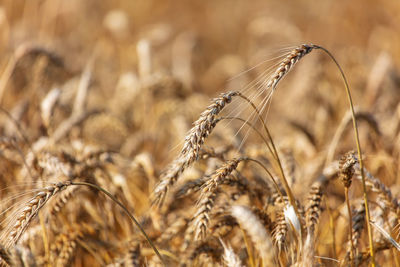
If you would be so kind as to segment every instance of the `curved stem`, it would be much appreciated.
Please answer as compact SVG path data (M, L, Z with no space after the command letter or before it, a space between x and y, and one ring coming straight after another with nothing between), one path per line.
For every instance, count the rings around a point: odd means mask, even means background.
M249 161L253 162L257 164L265 170L273 182L276 189L280 196L282 200L282 203L284 203L284 200L283 195L279 187L270 171L258 160L252 158L246 157L242 158L243 161Z
M272 155L278 162L278 164L280 164L279 157L273 141L272 137L268 128L263 118L262 117L260 112L253 102L247 97L241 93L239 91L237 95L237 96L248 102L254 110L254 112L256 112L258 118L262 124L265 131L267 135L270 142L271 142L272 148L269 145L268 148L269 150Z
M333 55L326 49L320 46L314 45L315 48L320 49L326 53L333 61L339 70L344 83L347 96L350 105L350 109L352 114L352 119L355 137L358 155L359 160L360 170L362 180L362 184L364 203L366 215L367 229L368 229L369 245L371 261L372 266L375 267L376 265L375 260L375 256L373 242L373 238L372 231L370 223L370 213L369 209L367 192L363 164L361 147L360 143L358 130L357 123L355 115L353 103L349 86L347 80L343 71L341 67Z
M135 224L139 229L146 239L149 244L152 248L163 264L165 266L167 265L159 252L140 224L136 219L128 210L125 206L110 193L104 189L96 185L90 183L84 182L72 182L69 184L74 185L81 185L88 186L97 190L103 193L107 196L119 206L121 207L128 216Z
M239 98L240 97L250 104L256 113L264 128L272 147L272 152L270 147L270 151L271 153L277 161L280 172L281 173L282 183L288 196L290 204L292 205L299 220L299 222L301 217L294 197L294 196L286 179L280 159L275 145L269 130L258 109L250 99L249 99L244 95L240 93L238 93ZM301 238L302 234L300 231L300 236Z
M256 132L264 142L269 150L272 151L268 142L259 130L252 124L247 120L245 120L239 117L229 116L225 117L221 117L217 119L220 120L238 120L246 124Z

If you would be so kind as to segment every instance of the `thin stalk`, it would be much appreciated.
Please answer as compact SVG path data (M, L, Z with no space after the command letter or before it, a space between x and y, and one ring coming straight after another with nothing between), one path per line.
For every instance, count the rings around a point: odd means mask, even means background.
M232 119L238 120L246 124L256 132L260 137L266 145L269 151L272 151L267 140L265 138L263 134L252 124L248 121L242 118L238 117L231 116L227 116L225 117L221 117L217 119L220 120L234 120Z
M237 95L249 103L252 107L253 108L262 124L267 135L272 147L272 152L270 147L270 151L272 155L273 155L277 162L281 174L282 182L286 192L289 199L290 204L294 207L295 212L300 222L300 218L301 218L294 196L292 192L285 176L281 162L275 145L269 130L258 109L250 99L240 93ZM302 230L300 233L300 239L302 239Z
M260 161L252 158L246 157L245 158L244 156L243 161L249 161L253 162L257 164L265 170L273 182L274 185L282 200L282 203L284 203L284 200L283 195L279 187L271 173Z
M91 187L103 193L107 196L119 206L121 207L128 216L135 224L139 229L146 239L149 244L152 248L161 261L164 266L167 266L163 258L151 240L146 233L143 228L133 215L131 214L125 206L110 193L104 189L96 185L90 183L84 182L71 182L71 185L82 185Z
M362 181L363 196L366 215L366 220L368 232L369 245L370 255L372 267L376 266L375 260L375 256L373 242L373 238L372 229L370 223L370 214L368 202L367 190L363 165L362 154L358 130L357 123L355 115L353 103L349 86L345 75L341 67L333 55L326 49L320 46L314 45L316 49L320 49L326 53L333 61L339 70L344 83L347 96L350 105L350 109L352 114L352 119L355 137L359 162Z
M349 225L348 223L349 228L349 232L350 248L350 261L351 267L353 267L355 266L354 261L354 248L352 230L353 230L352 221L352 213L350 204L348 191L348 187L345 187L345 196L347 208L349 216Z
M280 162L278 154L273 141L272 137L268 128L263 118L262 117L260 112L253 102L247 97L244 95L240 93L239 92L237 96L243 99L247 102L249 103L256 113L258 118L262 124L264 129L265 130L269 140L271 142L272 148L269 146L268 145L268 149L274 158L275 159L276 159L279 165L281 165ZM281 174L284 176L284 173Z

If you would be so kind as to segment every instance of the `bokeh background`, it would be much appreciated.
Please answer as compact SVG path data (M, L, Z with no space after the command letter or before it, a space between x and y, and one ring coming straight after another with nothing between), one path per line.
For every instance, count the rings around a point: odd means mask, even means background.
M186 133L212 98L227 90L243 90L261 73L278 62L278 58L302 43L314 43L327 48L337 58L348 78L357 110L364 113L360 132L366 160L370 171L392 188L394 194L398 192L400 139L400 2L395 0L313 1L294 1L226 0L200 1L169 0L161 1L123 0L107 1L85 0L1 0L0 7L0 104L20 126L18 130L6 115L1 117L1 134L6 137L18 137L23 151L30 151L17 132L22 129L33 149L40 151L44 149L54 156L61 151L79 154L86 145L113 152L127 160L116 168L123 175L137 179L127 181L128 191L120 192L128 205L133 205L137 215L145 214L150 205L149 197L160 174L179 152ZM277 144L283 150L289 151L296 161L302 184L293 188L298 196L306 195L308 188L303 184L311 184L316 172L321 169L333 137L349 107L338 70L327 56L314 50L297 64L295 68L280 84L268 109L268 122ZM209 146L231 145L251 154L260 142L255 135L240 130L242 125L231 122L219 127L207 142ZM1 164L1 184L4 188L15 182L24 182L25 177L18 172L23 163ZM105 233L99 238L113 242L115 251L102 254L103 263L111 263L124 247L115 240L130 234L118 228L119 236L111 237ZM354 147L353 135L348 126L338 143L333 154L334 159ZM334 210L343 200L343 189L339 183L329 189L332 196L327 203ZM163 214L160 218L160 226L148 231L156 237L161 234L162 224L168 225L176 217ZM329 248L332 243L327 230L320 235L328 240L318 248L321 255L333 256ZM75 265L97 262L80 247ZM187 175L192 178L207 169L216 169L212 166L199 166L200 171L191 172ZM110 216L107 226L123 228L121 222L113 222ZM127 163L132 161L143 165L139 171ZM360 194L359 187L353 190L354 198ZM337 240L345 240L347 235L343 234ZM250 87L249 92L261 89ZM249 116L244 109L242 116Z
M59 1L2 1L0 12L0 40L1 66L3 73L10 59L24 53L25 47L36 46L54 52L62 61L65 67L62 71L51 73L46 69L42 73L49 78L46 84L34 89L43 91L42 96L51 88L79 75L88 63L92 64L91 83L88 95L88 108L112 109L116 114L124 108L138 117L145 117L146 113L131 105L132 92L117 106L119 94L123 94L122 86L134 91L144 76L152 75L171 83L177 82L179 92L171 92L183 96L199 93L211 98L228 89L241 89L256 78L255 74L250 72L235 76L263 62L267 62L256 68L259 73L273 65L269 60L281 55L291 47L304 43L314 43L327 47L337 58L347 75L356 96L356 105L370 107L380 89L387 91L398 82L398 73L400 53L400 5L394 1L262 1ZM288 80L274 99L284 104L273 104L272 121L276 112L281 114L280 119L313 119L317 113L311 106L318 110L319 104L314 102L316 98L329 99L339 116L343 115L345 102L338 73L324 55L312 55ZM2 102L8 109L14 105L14 99L26 93L23 89L34 74L24 72L23 65L30 67L36 60L24 61L2 91ZM126 121L129 129L144 128L145 119L136 118L136 122ZM172 93L160 86L156 93L164 96ZM199 105L193 106L194 114L198 114L204 104L196 101ZM302 112L311 116L297 117ZM293 101L300 104L294 110Z

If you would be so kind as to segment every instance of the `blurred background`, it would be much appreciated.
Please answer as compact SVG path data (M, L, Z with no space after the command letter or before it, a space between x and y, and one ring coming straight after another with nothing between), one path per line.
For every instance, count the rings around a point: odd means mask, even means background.
M186 134L200 114L209 104L211 99L228 90L245 90L251 94L260 90L251 84L269 68L273 71L280 59L295 47L304 43L313 43L325 47L337 58L348 78L356 107L360 114L360 133L368 168L396 193L399 191L400 115L400 2L395 0L311 1L212 0L173 1L129 0L102 1L92 0L1 0L0 5L0 105L10 116L2 112L0 124L3 137L18 137L20 146L27 154L31 146L35 151L48 152L58 160L70 163L65 151L79 158L87 145L113 152L128 161L118 162L118 173L127 178L129 190L125 191L120 187L121 176L106 185L123 195L139 215L149 209L149 197L162 171L179 152ZM311 184L329 154L333 160L354 147L353 133L343 125L349 122L347 99L338 70L329 58L320 51L314 51L298 63L279 85L269 106L268 121L274 138L280 149L289 153L300 168L301 186L293 186L297 196L305 196L308 189L303 184ZM247 131L241 131L242 123L227 122L224 127L217 127L207 142L208 146L227 151L232 147L242 149L243 154L252 155L260 149L260 140L255 134L246 139ZM27 175L14 176L22 167L21 159L0 164L1 187L26 180ZM343 188L337 183L330 190L329 206L333 209L343 202ZM215 169L215 162L206 166L201 165L187 176L193 178ZM101 238L122 247L114 233L103 230L107 236ZM112 251L102 262L111 263L118 253ZM321 255L330 255L328 245L321 244ZM121 226L120 236L130 236L129 230ZM109 216L108 231L118 224ZM161 234L156 219L153 236ZM176 218L164 216L167 225ZM20 138L21 129L27 138L27 143ZM233 104L232 113L243 107ZM2 162L11 159L2 154ZM354 188L354 195L359 194L359 188ZM340 240L347 240L343 232ZM333 142L335 134L340 138Z
M99 112L80 124L77 130L68 133L69 138L82 137L87 141L117 150L126 155L133 155L140 151L150 151L163 167L177 152L185 134L190 128L191 124L208 104L210 99L229 89L241 90L250 84L260 73L277 63L277 57L284 55L294 47L303 43L314 43L324 46L335 55L345 71L353 91L356 106L374 113L383 124L382 131L395 139L397 127L400 75L400 4L396 1L378 1L249 1L240 0L198 1L61 1L13 0L0 2L0 69L2 74L0 85L0 101L24 126L33 139L52 135L59 125L77 109L73 104L80 101L80 109ZM325 149L327 142L347 110L347 104L338 71L325 55L313 51L281 84L274 97L269 118L274 133L280 133L278 139L294 130L310 132L313 137L298 145L298 137L291 141L277 140L299 149L301 154L312 156L320 149ZM44 115L37 111L43 108L40 103L48 95L56 95L58 105ZM304 142L311 143L307 151L302 147ZM79 101L74 98L82 87Z
M353 91L356 106L375 114L383 126L382 131L394 140L397 135L397 128L400 74L400 4L396 1L248 1L241 0L197 1L62 1L15 0L0 2L0 68L1 72L0 99L2 106L21 122L33 140L54 134L62 122L78 109L97 113L78 125L78 129L65 134L69 140L77 137L131 156L141 151L149 151L163 167L178 152L184 136L200 113L208 104L210 99L229 89L242 90L268 68L276 66L277 58L303 43L314 43L324 46L335 55L345 71ZM317 51L303 60L281 84L274 96L268 118L279 141L313 158L320 149L325 149L347 109L347 102L338 70L326 56ZM43 116L42 100L56 94L57 104ZM235 136L239 126L220 137L242 140L244 135ZM299 143L299 136L289 137L294 130L304 135ZM80 94L81 100L76 100L78 88L83 88Z

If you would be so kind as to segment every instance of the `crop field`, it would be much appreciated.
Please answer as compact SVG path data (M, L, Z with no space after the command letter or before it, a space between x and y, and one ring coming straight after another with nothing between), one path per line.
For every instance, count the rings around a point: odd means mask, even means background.
M0 5L0 266L226 266L231 267L400 266L400 3L394 0L314 1L210 0L176 1L134 0L101 1L91 0L1 0Z

